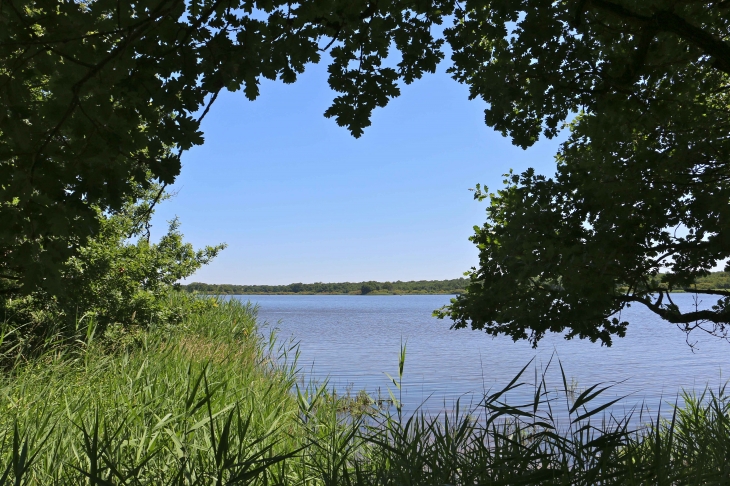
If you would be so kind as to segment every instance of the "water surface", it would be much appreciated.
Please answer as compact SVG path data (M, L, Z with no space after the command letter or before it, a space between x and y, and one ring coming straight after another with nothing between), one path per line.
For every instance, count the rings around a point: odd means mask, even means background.
M519 370L533 358L537 368L544 367L554 354L561 360L569 381L574 380L580 388L600 382L619 382L613 394L632 394L620 404L626 409L643 401L655 408L662 400L673 402L681 389L701 391L707 385L716 388L730 377L730 344L699 332L691 335L694 350L687 345L684 333L675 326L662 321L642 306L634 306L622 314L630 323L625 339L616 338L611 348L587 341L573 340L567 341L560 335L548 335L534 350L528 342L516 342L504 337L494 338L478 331L449 329L450 322L431 317L432 311L448 303L451 295L398 296L276 295L272 296L237 296L259 305L259 317L279 329L279 339L295 339L300 345L299 365L305 376L317 379L329 378L330 385L342 392L349 387L387 395L388 379L385 372L397 377L400 341L407 343L403 390L404 409L412 411L426 400L425 408L432 412L451 408L458 397L467 404L477 402L485 391L506 385ZM673 299L682 307L695 304L691 294L674 294ZM558 366L551 365L550 381L557 388L562 385ZM531 390L511 398L516 401L527 399ZM706 299L700 306L712 306L712 299ZM535 371L530 367L530 381Z

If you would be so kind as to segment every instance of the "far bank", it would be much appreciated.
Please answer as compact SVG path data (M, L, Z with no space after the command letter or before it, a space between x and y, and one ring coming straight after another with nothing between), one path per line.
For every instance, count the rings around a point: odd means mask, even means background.
M464 293L469 284L469 280L465 278L458 278L449 280L387 281L383 282L373 281L326 283L321 282L309 283L293 283L286 285L254 285L212 284L196 282L182 286L183 290L211 295L436 295L459 294ZM674 288L671 292L688 292L708 290L730 289L730 272L712 272L700 278L691 285L681 288ZM660 283L664 275L660 274L653 278L660 287L666 287L666 283Z

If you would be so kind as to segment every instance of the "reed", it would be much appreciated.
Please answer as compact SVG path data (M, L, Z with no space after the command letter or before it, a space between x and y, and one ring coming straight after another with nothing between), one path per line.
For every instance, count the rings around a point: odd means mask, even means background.
M421 411L407 416L401 409L398 390L403 374L406 350L403 345L390 401L380 401L358 394L336 395L325 384L301 384L296 362L298 348L292 343L281 343L256 323L256 307L233 300L216 300L202 312L192 313L178 327L151 327L134 335L134 345L111 347L94 332L93 323L80 327L79 346L51 349L39 358L19 363L0 380L0 485L222 485L226 484L297 485L495 485L730 484L730 399L724 388L684 397L684 406L674 409L670 419L647 415L643 407L620 418L607 414L613 400L604 399L611 387L597 385L578 392L564 377L559 389L549 386L543 373L527 385L528 363L505 388L485 395L477 406L465 409L458 403L450 413L432 416ZM533 400L515 406L504 399L508 393L531 385Z

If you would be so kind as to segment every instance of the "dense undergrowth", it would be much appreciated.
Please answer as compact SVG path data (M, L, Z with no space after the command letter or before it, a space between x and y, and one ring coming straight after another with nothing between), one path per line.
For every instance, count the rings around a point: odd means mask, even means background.
M502 390L486 397L477 408L438 416L400 414L397 398L398 376L394 381L394 405L382 408L362 397L339 397L328 392L326 386L302 385L296 370L296 348L277 341L257 326L255 308L237 301L208 299L194 305L179 325L153 325L131 335L95 334L93 322L81 323L75 346L47 348L43 355L26 361L17 359L0 384L0 484L29 485L221 485L225 484L346 485L459 485L730 484L730 397L721 390L698 397L686 396L686 405L666 421L641 416L639 429L629 417L606 417L601 386L575 393L566 382L559 393L538 379L533 402L514 407L501 402L505 394L522 384L522 373ZM170 306L180 308L190 305L190 296L172 294ZM568 407L570 421L558 424L557 407Z

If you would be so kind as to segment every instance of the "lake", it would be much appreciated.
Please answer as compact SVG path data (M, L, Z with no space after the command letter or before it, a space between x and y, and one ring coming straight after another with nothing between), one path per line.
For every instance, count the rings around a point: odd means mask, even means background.
M400 342L408 343L403 384L403 402L405 411L413 411L426 400L423 408L430 412L448 411L459 397L464 404L476 403L486 389L494 391L506 385L522 367L535 358L526 379L533 381L535 368L542 369L553 355L561 360L569 382L576 381L579 389L601 382L619 382L609 396L631 394L621 402L620 407L626 409L644 402L653 410L663 401L673 402L682 389L702 391L707 385L715 389L730 378L730 343L699 332L689 335L695 346L693 350L685 343L685 334L674 325L663 322L642 306L633 306L622 314L630 323L625 339L616 338L611 348L587 341L567 340L558 335L547 335L534 350L528 342L515 342L503 337L494 338L478 331L449 329L451 322L431 317L431 312L449 302L449 295L380 296L298 295L247 296L235 296L259 305L259 319L278 329L279 342L291 339L299 343L300 355L298 363L305 379L321 380L329 376L329 384L342 394L348 387L386 396L390 382L385 373L397 377ZM683 309L695 304L694 294L673 294L673 299ZM562 388L559 367L554 363L548 376L551 387ZM523 393L515 392L511 401L530 399L531 388ZM715 302L706 297L699 307L708 307Z

